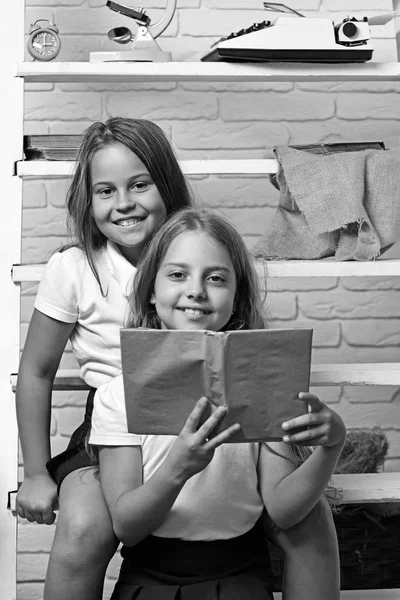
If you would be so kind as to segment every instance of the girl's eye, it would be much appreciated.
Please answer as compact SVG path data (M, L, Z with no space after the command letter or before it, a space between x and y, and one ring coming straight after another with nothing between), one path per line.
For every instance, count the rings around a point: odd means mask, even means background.
M147 190L149 183L144 181L140 181L142 182L135 182L131 187L132 190L140 192L143 191Z
M212 275L209 277L209 281L210 279L212 283L218 283L216 284L222 283L224 282L224 278L222 276L218 275Z
M180 272L174 272L170 273L169 277L174 280L180 280L184 278L184 273Z
M113 192L113 189L109 188L103 188L97 192L100 197L103 198L107 198L111 196Z

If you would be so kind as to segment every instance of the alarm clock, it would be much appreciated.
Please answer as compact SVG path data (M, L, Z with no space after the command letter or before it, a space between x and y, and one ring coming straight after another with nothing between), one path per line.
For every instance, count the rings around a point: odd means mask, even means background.
M39 19L32 24L29 31L29 36L27 44L27 49L34 60L43 61L47 62L56 59L60 51L61 45L58 28L51 21L44 19ZM44 23L47 25L40 25L37 23Z

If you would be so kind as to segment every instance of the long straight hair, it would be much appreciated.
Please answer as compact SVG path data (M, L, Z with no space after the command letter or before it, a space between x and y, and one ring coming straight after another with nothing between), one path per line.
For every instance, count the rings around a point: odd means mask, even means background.
M128 326L161 329L161 323L151 300L157 273L166 254L173 240L182 233L198 231L207 235L210 239L224 248L230 256L236 276L236 291L234 304L235 309L228 323L224 326L223 330L253 329L265 329L265 323L263 317L257 276L248 251L242 238L235 228L223 218L204 209L186 208L177 212L164 223L152 238L139 262L134 281L130 302L132 313Z
M90 171L91 162L94 155L100 149L117 144L122 144L132 151L144 164L156 186L165 205L167 217L180 208L192 205L192 198L190 190L173 150L162 129L149 120L115 117L103 122L95 122L85 131L76 162L76 167L67 193L68 225L74 241L85 253L92 271L101 287L99 276L94 261L94 252L106 244L107 239L97 226L91 212L92 190Z

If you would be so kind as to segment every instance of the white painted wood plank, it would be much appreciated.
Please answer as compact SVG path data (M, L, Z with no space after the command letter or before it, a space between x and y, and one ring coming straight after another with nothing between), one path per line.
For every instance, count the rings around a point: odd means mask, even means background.
M43 264L35 264L31 265L12 265L12 278L14 283L31 282L39 282L43 276L45 265Z
M387 385L400 386L400 363L376 363L372 364L366 363L360 363L358 364L313 364L311 370L311 381L310 385L319 387L326 386L336 386L341 385L345 386L362 385Z
M16 165L16 172L19 177L26 177L30 176L35 177L60 177L71 176L75 165L75 161L58 161L36 160L29 161L23 160L25 161L19 161Z
M380 473L376 474L334 475L331 480L337 491L336 505L348 504L373 503L377 504L382 503L398 503L400 500L400 473ZM15 510L15 494L12 494L10 505L11 510Z
M377 276L381 277L394 276L400 276L400 260L394 259L386 259L382 258L375 261L363 262L350 261L348 262L340 262L329 259L314 261L303 261L299 260L285 261L268 261L264 262L258 261L255 262L256 269L261 280L272 278L289 278L332 277ZM44 269L44 264L33 264L31 265L14 265L12 272L14 282L33 282L40 281L43 275Z
M234 175L253 174L257 174L266 175L276 173L277 169L277 161L274 159L245 159L219 160L192 160L180 161L180 166L186 175L236 174ZM72 174L75 163L72 161L57 161L34 160L30 161L22 161L17 163L17 175L21 177L31 176L36 177L69 176Z
M352 385L385 385L400 386L400 363L384 363L368 364L361 363L359 364L314 364L311 368L311 378L310 385L314 387ZM86 385L80 378L78 370L59 370L56 376L54 384L54 389L59 390L82 389L87 389ZM14 391L17 379L17 374L11 374L11 386Z
M236 175L249 174L259 174L264 175L277 173L278 163L275 159L235 159L221 160L214 159L212 160L192 160L180 161L180 165L185 174L189 175L204 174L202 175L217 174L232 174Z
M106 81L110 82L137 81L262 81L359 81L400 80L400 63L386 63L344 64L276 63L246 64L199 62L141 63L125 63L53 62L49 63L23 62L16 67L16 75L23 78L28 82L91 82Z
M333 277L396 276L400 276L400 260L396 259L386 259L383 257L373 261L337 261L331 258L327 259L313 260L263 261L255 261L255 267L260 277L272 277L276 278L299 277Z
M337 495L336 504L365 503L391 503L400 501L400 473L394 472L383 472L385 473L349 474L333 475L332 480L334 486L337 490Z
M59 391L74 390L88 390L89 388L87 384L80 378L79 370L75 369L65 370L62 369L58 371L54 380L53 390ZM10 377L11 387L13 391L15 391L17 382L17 373L13 373Z

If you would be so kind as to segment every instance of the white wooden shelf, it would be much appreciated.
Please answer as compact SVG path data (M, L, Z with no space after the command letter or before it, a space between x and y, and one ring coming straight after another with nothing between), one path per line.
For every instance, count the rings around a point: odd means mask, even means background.
M36 62L22 62L17 65L15 75L24 78L26 82L81 82L86 83L103 81L112 82L137 81L214 81L218 82L233 81L273 81L277 82L330 81L400 81L400 64L396 62L391 63L337 64L289 63L241 64L202 62L145 63L101 63L79 62L52 62L47 64Z
M361 503L391 503L400 501L400 473L396 472L387 472L383 473L349 474L332 475L332 482L337 491L338 496L336 502L338 504Z
M80 378L79 370L71 369L70 370L66 369L67 370L59 370L56 375L53 386L53 391L88 390L89 388L87 384ZM12 390L15 391L17 382L17 374L11 374L11 382Z
M288 261L255 261L256 270L262 282L264 278L299 278L322 277L356 277L360 276L379 277L400 276L400 260L396 259L387 259L381 258L374 261L360 262L355 261L341 262L330 259L325 259L313 261L294 260ZM12 271L12 276L14 283L31 282L39 282L43 275L45 265L41 264L34 264L30 265L14 265Z
M360 474L344 474L332 476L332 484L336 489L336 495L334 502L337 506L345 504L396 503L400 502L400 473L384 472L386 473ZM16 492L10 493L10 509L15 512L15 506Z
M264 175L276 173L277 169L277 161L274 159L254 159L234 160L194 160L180 161L180 165L183 171L187 175L235 174L233 175L254 174L259 174ZM16 163L16 174L21 177L39 177L70 176L74 170L75 161L62 161L32 160L30 161L20 161Z
M331 386L350 386L381 385L400 386L400 363L357 363L355 364L313 364L311 368L311 376L310 385L318 387ZM58 391L67 390L85 390L89 388L81 378L78 370L59 370L55 377L53 389ZM11 374L11 381L12 389L15 391L17 380L17 374Z
M256 270L261 280L265 275L267 278L312 277L361 277L368 276L373 277L400 276L400 260L396 259L385 259L384 257L373 261L336 261L332 258L316 260L257 261L255 261Z
M400 363L392 363L364 363L342 364L337 363L321 364L313 364L311 368L311 378L310 385L319 387L328 386L336 386L341 385L345 386L362 385L387 385L400 386Z

